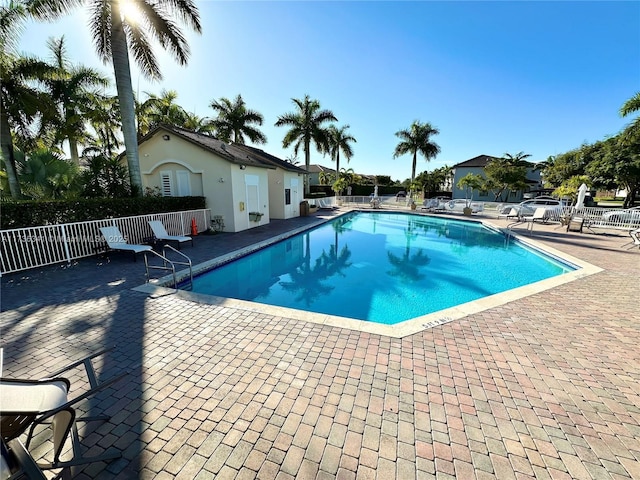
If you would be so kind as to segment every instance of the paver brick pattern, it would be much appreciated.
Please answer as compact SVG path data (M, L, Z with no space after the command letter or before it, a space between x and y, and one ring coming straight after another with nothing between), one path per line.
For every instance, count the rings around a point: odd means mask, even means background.
M113 415L108 423L81 427L84 445L96 453L117 448L124 455L118 461L92 464L74 471L74 478L303 479L640 479L640 251L620 249L624 236L563 233L550 226L535 226L534 239L604 268L600 273L400 339L315 324L222 305L203 305L169 295L148 296L130 289L144 282L143 265L123 256L87 259L70 266L57 266L2 277L2 343L5 354L5 376L36 378L105 345L117 346L98 366L103 377L129 369L126 379L83 404L83 411ZM242 233L200 237L185 252L198 262L316 219L311 218L283 221ZM45 454L44 433L37 438L34 456ZM70 378L74 386L87 387L79 372Z

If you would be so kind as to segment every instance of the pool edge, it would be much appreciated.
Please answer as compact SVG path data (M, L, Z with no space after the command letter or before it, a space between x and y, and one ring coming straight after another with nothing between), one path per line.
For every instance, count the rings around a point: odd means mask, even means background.
M591 275L603 271L603 269L559 250L495 225L487 220L460 220L478 224L510 236L522 243L543 253L576 267L577 269L563 274L509 290L391 325L380 324L339 316L311 312L241 300L214 296L169 288L163 286L172 280L171 276L166 276L156 280L155 284L147 283L132 289L153 296L175 295L179 298L204 304L234 308L324 325L395 338L401 338L512 302ZM315 228L334 218L327 218L310 225L301 227L215 258L197 265L193 275L233 260L302 232ZM179 280L188 277L188 271L177 272Z

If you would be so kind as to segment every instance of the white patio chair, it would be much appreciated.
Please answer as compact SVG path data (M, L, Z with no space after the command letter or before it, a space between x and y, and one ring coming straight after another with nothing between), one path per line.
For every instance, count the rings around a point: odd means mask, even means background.
M330 204L330 200L327 198L319 198L315 200L318 206L318 209L323 210L334 210L338 208L337 206Z
M151 245L128 244L117 226L112 226L108 227L101 227L100 230L109 248L110 249L116 251L128 251L133 253L134 261L136 260L136 254L139 253L152 250Z
M169 235L161 221L155 220L153 221L148 221L154 235L157 240L169 241L173 241L177 242L179 248L181 243L190 241L193 247L193 237L174 235Z

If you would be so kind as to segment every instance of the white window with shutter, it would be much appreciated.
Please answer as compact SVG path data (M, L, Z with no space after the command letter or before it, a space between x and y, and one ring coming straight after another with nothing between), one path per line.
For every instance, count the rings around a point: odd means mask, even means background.
M161 188L162 196L173 196L174 189L173 188L173 179L171 171L160 171L161 184Z

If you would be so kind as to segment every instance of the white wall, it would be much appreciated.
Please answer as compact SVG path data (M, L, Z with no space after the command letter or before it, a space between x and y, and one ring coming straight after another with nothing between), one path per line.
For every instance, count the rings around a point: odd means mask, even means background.
M161 130L151 138L140 145L140 165L142 176L143 187L161 187L161 171L172 171L173 189L177 192L177 170L189 171L189 182L191 189L191 195L206 197L206 207L210 209L212 216L220 215L224 217L225 232L237 232L258 226L269 222L268 169L248 166L244 170L229 161L172 134L169 141L162 140L162 135L167 133ZM246 175L250 178L257 178L257 202L255 209L265 214L259 222L249 222Z
M303 178L296 173L277 168L276 170L269 170L269 190L270 212L271 218L278 219L289 219L300 215L300 203L303 198ZM285 198L285 190L290 190L290 203L286 205Z

